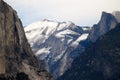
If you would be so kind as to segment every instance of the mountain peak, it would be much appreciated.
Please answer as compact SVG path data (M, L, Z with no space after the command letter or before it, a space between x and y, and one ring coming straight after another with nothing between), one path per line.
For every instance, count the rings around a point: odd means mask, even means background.
M53 21L48 19L44 19L41 21L53 22Z
M95 42L97 39L99 37L107 32L112 29L115 28L115 27L118 22L116 18L115 19L115 15L114 17L111 13L103 12L102 11L102 15L100 21L98 22L99 23L93 26L89 36L89 39L93 42Z
M47 19L43 19L43 20L36 22L35 22L31 24L26 27L25 26L25 31L39 30L38 29L40 30L41 28L41 30L47 28L47 30L50 30L55 29L53 30L57 29L55 30L68 29L75 29L77 27L74 23L70 21L64 22L58 22Z
M104 10L102 13L103 16L103 14L107 14L106 10L105 12Z
M104 11L102 13L101 20L101 22L103 18L104 19L112 18L112 14L110 13L108 13Z

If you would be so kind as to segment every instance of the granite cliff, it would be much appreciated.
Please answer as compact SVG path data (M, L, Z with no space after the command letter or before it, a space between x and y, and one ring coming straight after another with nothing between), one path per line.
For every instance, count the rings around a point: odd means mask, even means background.
M22 24L20 20L17 15L16 11L12 9L9 5L2 0L0 0L0 80L53 80L52 76L47 72L46 71L41 69L41 67L40 63L35 56L34 56L32 51L30 47L26 38Z

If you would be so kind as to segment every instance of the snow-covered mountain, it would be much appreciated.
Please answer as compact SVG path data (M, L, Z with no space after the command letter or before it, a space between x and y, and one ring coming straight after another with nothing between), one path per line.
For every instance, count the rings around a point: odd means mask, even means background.
M79 55L78 52L80 53L84 51L85 47L84 47L85 45L83 44L86 39L88 36L90 29L89 27L83 27L83 28L78 26L71 22L56 22L45 19L46 20L39 21L25 27L25 30L27 38L31 46L33 51L38 58L38 59L43 61L43 67L47 69L48 71L52 73L52 75L56 78L61 75L70 67L73 60L74 59ZM79 43L82 42L82 44Z

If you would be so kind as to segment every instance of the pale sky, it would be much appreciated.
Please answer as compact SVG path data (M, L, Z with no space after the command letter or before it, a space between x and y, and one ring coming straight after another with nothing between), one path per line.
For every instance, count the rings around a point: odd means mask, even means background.
M31 23L45 19L47 19L60 22L67 21L71 21L78 25L83 26L92 26L94 24L99 23L97 22L101 19L100 18L102 11L105 11L110 13L114 11L120 11L120 0L3 0L5 1L13 7L17 12L20 18L21 19L24 26L31 24Z

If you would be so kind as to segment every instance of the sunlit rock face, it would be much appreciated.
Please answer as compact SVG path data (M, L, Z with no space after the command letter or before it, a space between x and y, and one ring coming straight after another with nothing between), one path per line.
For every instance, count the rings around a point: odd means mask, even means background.
M0 0L0 80L2 79L3 80L44 80L48 79L49 80L53 80L52 76L48 73L45 71L41 71L40 63L35 56L34 56L32 51L29 45L25 36L25 35L22 24L20 20L17 15L16 11L12 9L9 5L2 0Z

